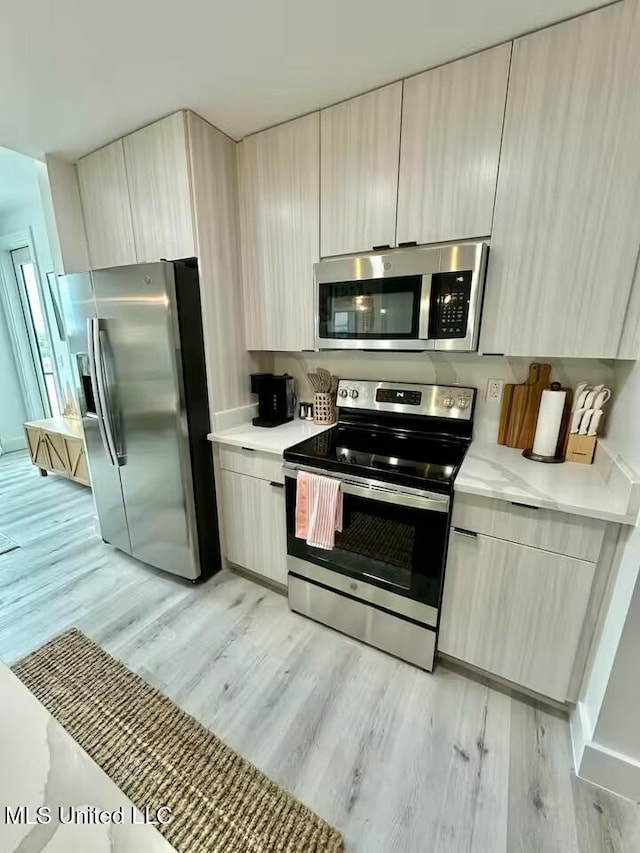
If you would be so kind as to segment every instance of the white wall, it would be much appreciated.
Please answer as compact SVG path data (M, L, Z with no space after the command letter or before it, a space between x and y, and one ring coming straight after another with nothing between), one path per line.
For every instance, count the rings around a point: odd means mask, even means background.
M26 418L26 412L19 382L2 305L0 302L0 446L3 452L11 452L26 447L26 442L22 426Z
M592 781L636 800L640 798L640 527L624 530L615 583L600 643L582 690L579 708L572 721L578 773ZM618 363L615 368L615 385L617 390L610 418L608 437L612 448L640 476L640 362L634 363Z
M297 354L277 353L274 361L276 373L288 372L295 377L299 400L313 400L313 392L305 375L322 365L340 378L383 380L470 386L478 389L474 434L475 439L496 441L501 403L487 403L485 399L487 379L503 379L506 383L526 381L529 365L534 359L481 356L474 354L380 353L347 353L343 351L326 352ZM595 360L557 360L549 360L553 367L552 379L562 382L563 387L574 387L580 380L615 385L614 363Z
M608 438L633 470L640 473L640 362L617 362L615 370L616 395L612 401L613 405L611 414Z

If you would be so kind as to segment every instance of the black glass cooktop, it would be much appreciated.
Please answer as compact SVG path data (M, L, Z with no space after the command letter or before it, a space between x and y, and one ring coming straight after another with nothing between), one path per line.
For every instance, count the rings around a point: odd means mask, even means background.
M284 451L285 460L304 465L422 488L427 488L439 491L449 491L465 455L469 443L462 439L371 429L339 425Z

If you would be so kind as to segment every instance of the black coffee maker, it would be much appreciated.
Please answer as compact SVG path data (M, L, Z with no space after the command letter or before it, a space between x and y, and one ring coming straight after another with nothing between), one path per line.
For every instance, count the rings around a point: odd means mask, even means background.
M253 419L253 425L263 427L275 427L293 420L295 407L294 378L288 374L280 375L275 375L271 373L257 373L251 375L251 393L258 395L258 417Z

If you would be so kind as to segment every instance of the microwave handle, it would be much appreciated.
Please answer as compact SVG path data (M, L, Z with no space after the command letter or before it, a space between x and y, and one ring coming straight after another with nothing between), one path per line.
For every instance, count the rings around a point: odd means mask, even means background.
M422 278L420 302L419 325L418 336L420 340L429 340L429 335L430 304L432 287L432 274L424 274Z

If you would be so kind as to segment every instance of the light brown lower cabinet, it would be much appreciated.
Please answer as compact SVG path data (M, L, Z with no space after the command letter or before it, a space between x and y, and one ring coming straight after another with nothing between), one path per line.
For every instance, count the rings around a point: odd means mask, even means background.
M80 420L58 417L25 423L24 427L31 459L34 465L40 469L41 474L45 476L49 471L62 475L73 481L89 486L91 485L85 450L82 426Z
M229 561L284 586L287 584L286 539L286 520L284 488L281 483L227 470L222 470L222 496L226 555Z
M483 535L453 530L449 548L438 647L444 653L528 689L563 702L566 698L577 649L590 595L595 569L594 563Z

